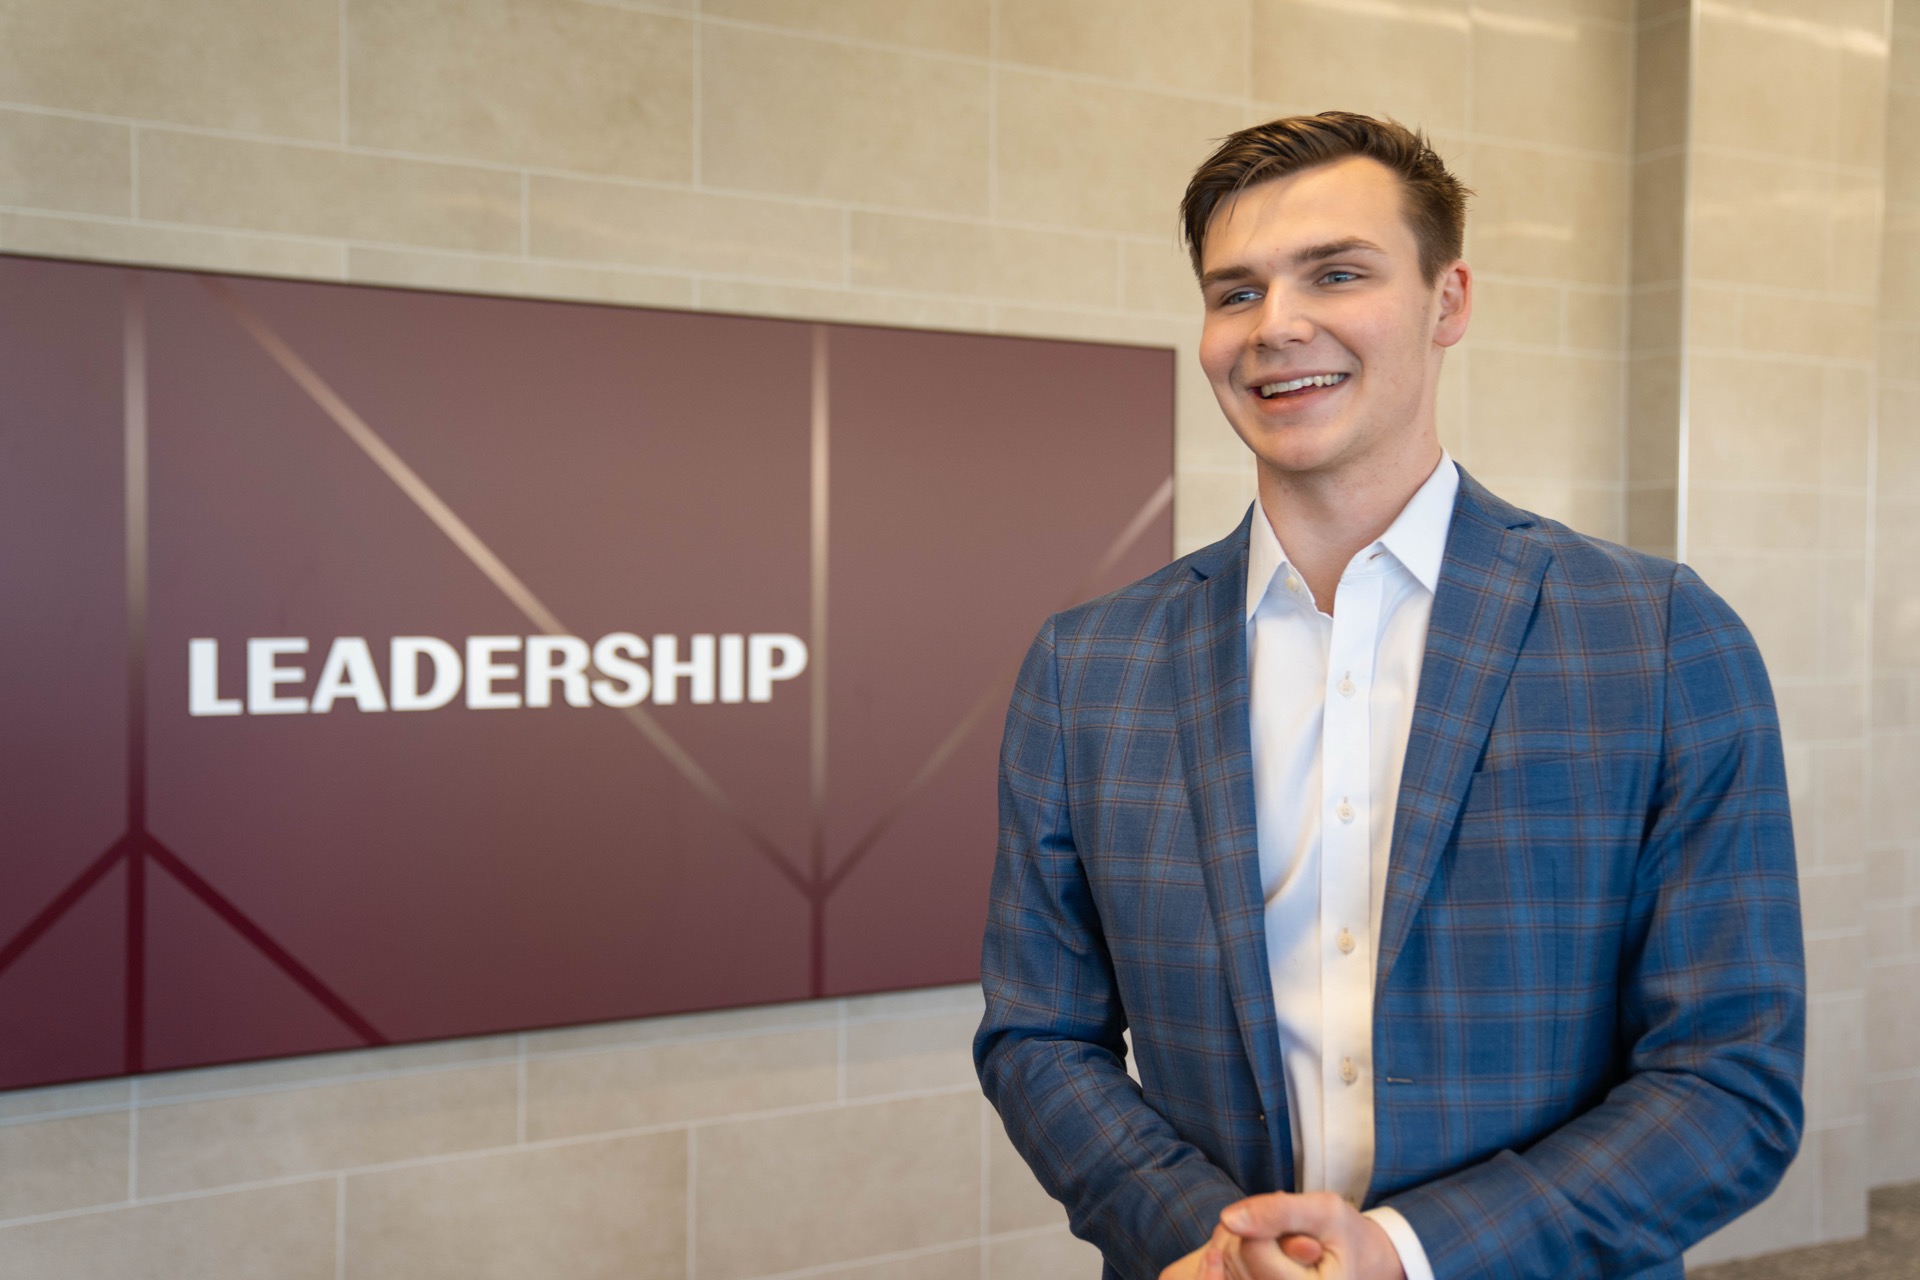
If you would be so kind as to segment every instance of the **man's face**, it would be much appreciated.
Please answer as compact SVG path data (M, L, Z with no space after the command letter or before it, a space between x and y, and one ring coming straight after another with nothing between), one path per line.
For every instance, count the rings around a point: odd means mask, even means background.
M1351 157L1253 186L1222 202L1208 225L1203 245L1202 286L1205 308L1200 359L1225 415L1264 469L1292 475L1359 476L1435 439L1434 408L1442 350L1465 336L1471 278L1465 263L1455 263L1431 286L1420 269L1418 244L1403 215L1403 188L1391 169L1367 157Z

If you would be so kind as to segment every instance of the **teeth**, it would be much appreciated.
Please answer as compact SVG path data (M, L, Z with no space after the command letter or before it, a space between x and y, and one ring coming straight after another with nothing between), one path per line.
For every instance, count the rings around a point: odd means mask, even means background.
M1260 387L1259 392L1264 397L1270 397L1310 387L1332 386L1344 381L1347 376L1344 372L1309 376L1288 381L1267 384Z

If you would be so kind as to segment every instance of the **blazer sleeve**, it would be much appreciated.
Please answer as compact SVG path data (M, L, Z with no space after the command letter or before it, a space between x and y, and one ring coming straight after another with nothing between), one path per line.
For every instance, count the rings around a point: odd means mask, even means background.
M1066 1205L1073 1231L1100 1248L1109 1266L1123 1276L1151 1280L1166 1265L1206 1242L1225 1207L1244 1192L1148 1104L1125 1068L1124 1011L1090 886L1071 829L1054 625L1050 619L1028 654L1013 693L1002 750L999 778L1000 831L981 965L986 1012L974 1042L975 1061L984 1092L999 1113L1009 1137L1049 1194Z
M1781 1179L1801 1139L1805 988L1798 887L1779 733L1766 672L1748 631L1727 605L1684 566L1676 568L1669 595L1662 774L1637 864L1617 1003L1626 1075L1598 1104L1523 1151L1512 1151L1386 1200L1411 1221L1439 1277L1619 1277L1670 1265L1684 1249L1766 1197Z

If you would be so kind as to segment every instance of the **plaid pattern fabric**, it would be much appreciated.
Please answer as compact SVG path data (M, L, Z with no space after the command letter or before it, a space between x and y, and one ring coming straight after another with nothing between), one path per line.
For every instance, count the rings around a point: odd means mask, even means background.
M1391 1203L1412 1222L1439 1277L1681 1277L1680 1251L1768 1194L1799 1145L1805 980L1796 875L1778 730L1765 671L1744 625L1690 570L1587 538L1497 500L1464 474L1431 623L1398 804L1375 994L1376 1166L1368 1203ZM1247 524L1137 584L1049 619L1028 655L1009 709L1000 780L1001 834L982 962L987 1011L974 1046L980 1077L1013 1142L1117 1277L1145 1280L1207 1238L1222 1207L1244 1193L1292 1186L1291 1147L1263 934L1248 731L1244 599ZM1129 1029L1140 1084L1124 1070Z

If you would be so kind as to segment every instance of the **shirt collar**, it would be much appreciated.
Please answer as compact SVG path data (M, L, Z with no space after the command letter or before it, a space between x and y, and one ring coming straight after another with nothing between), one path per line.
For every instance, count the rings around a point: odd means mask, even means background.
M1444 449L1440 462L1379 540L1431 594L1436 591L1459 487L1459 470Z
M1439 463L1376 543L1387 550L1431 593L1436 590L1459 485L1459 471L1444 449ZM1250 530L1245 617L1251 621L1275 576L1288 561L1262 505L1256 500Z

